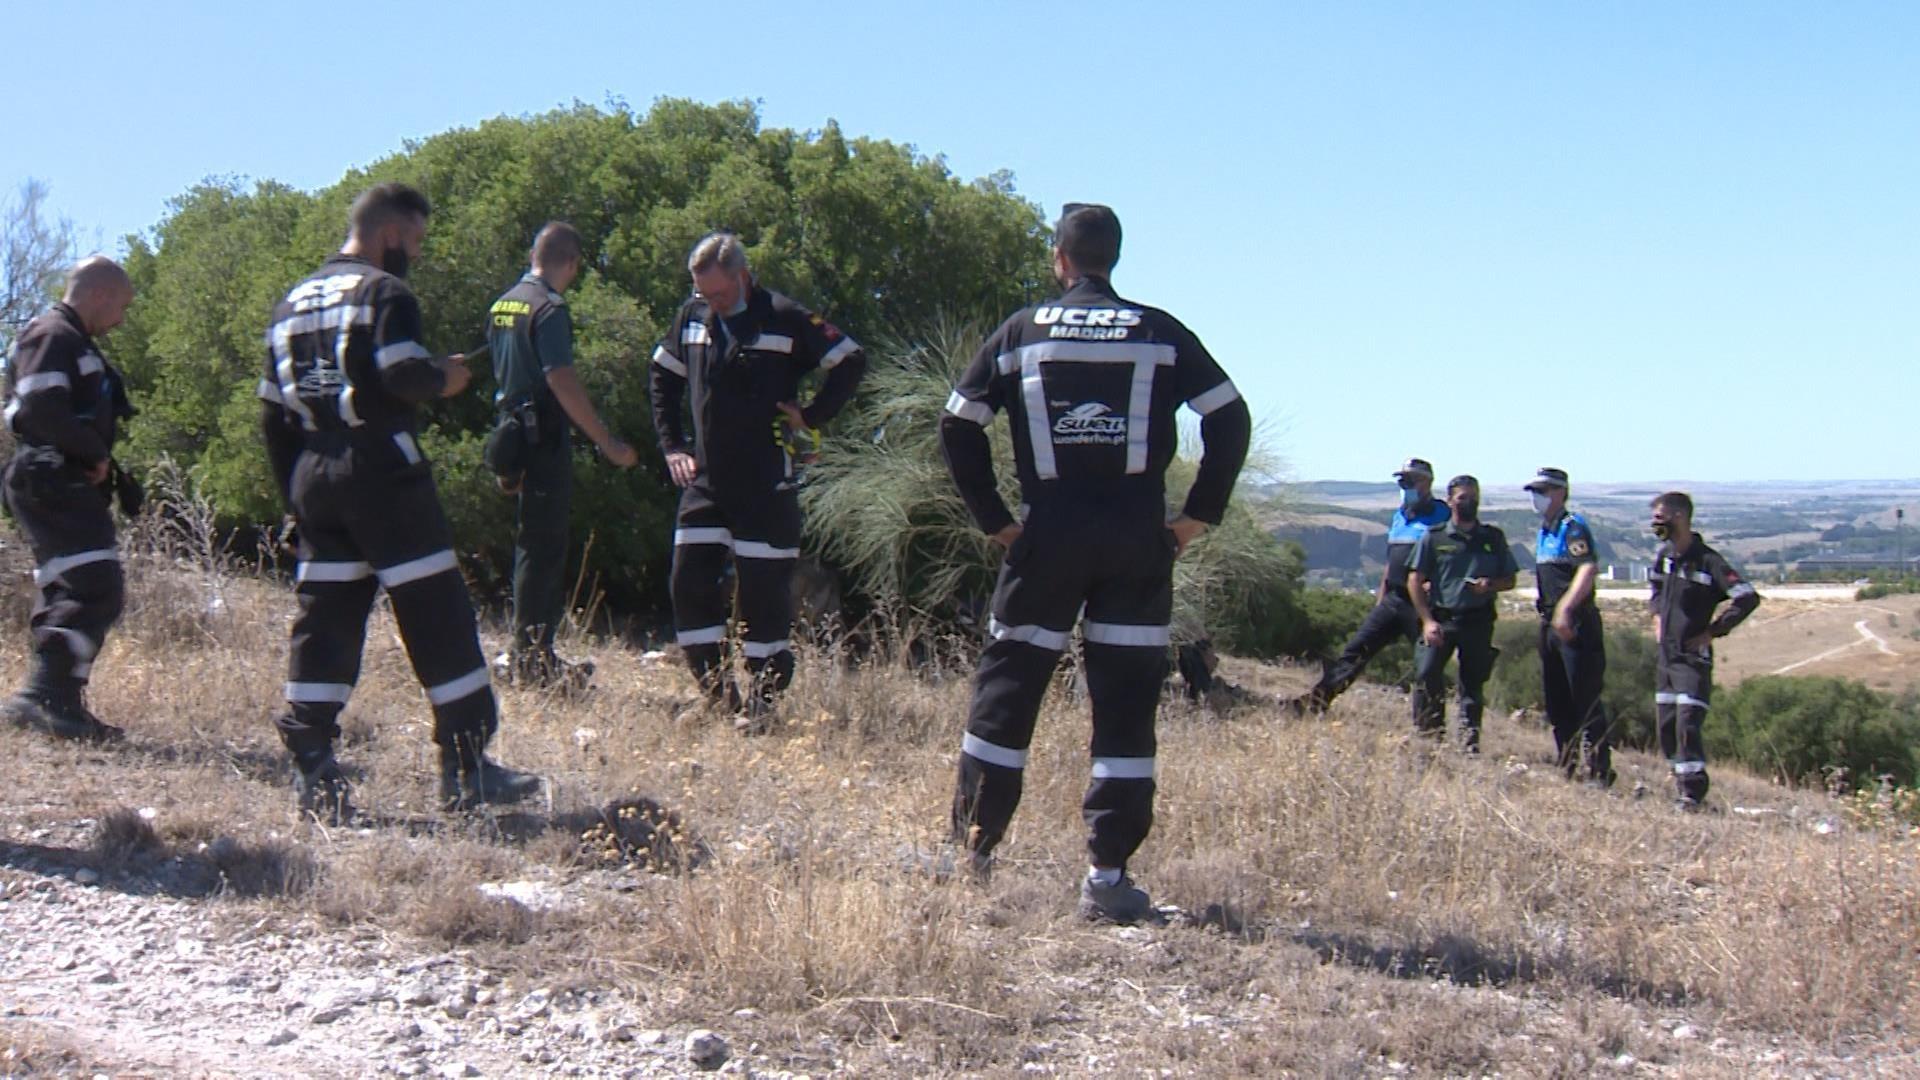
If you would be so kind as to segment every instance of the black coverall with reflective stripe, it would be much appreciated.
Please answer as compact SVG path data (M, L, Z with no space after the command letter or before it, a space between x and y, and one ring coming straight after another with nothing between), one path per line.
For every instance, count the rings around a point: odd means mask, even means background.
M1710 705L1714 657L1711 641L1689 645L1697 637L1723 638L1761 603L1759 594L1723 556L1695 534L1685 553L1676 553L1671 541L1661 543L1649 573L1651 610L1659 622L1656 701L1657 728L1663 752L1671 764L1678 796L1698 802L1706 796L1710 785L1702 737L1703 719ZM1732 601L1717 617L1713 614L1722 601Z
M338 255L293 289L275 309L267 334L266 374L260 385L262 428L277 480L299 524L298 617L293 626L286 693L290 711L276 722L285 745L303 765L327 753L339 733L338 717L358 680L367 618L378 588L386 588L410 661L433 709L435 742L446 748L459 744L477 753L497 727L496 706L471 606L430 469L416 441L416 405L436 398L445 386L444 371L421 344L419 304L404 281L357 257Z
M677 639L697 679L716 697L725 692L722 658L729 612L728 566L737 574L744 652L761 701L788 685L795 665L788 641L792 620L791 575L800 550L801 516L795 490L795 462L780 437L783 425L779 403L796 401L802 378L818 369L826 374L803 415L810 428L830 422L851 397L866 367L860 346L826 321L785 296L755 287L742 313L722 319L698 296L686 304L654 354L651 373L653 416L662 454L689 453L696 460L697 478L683 491L677 514L670 585ZM692 437L682 416L683 403L691 403Z
M1104 280L1086 277L1059 298L1015 314L983 345L952 396L940 426L943 452L977 526L992 535L1015 522L996 485L986 428L1003 408L1008 414L1025 516L1023 531L1006 555L992 601L991 639L982 654L960 760L952 817L954 840L985 856L1003 839L1019 801L1028 750L1047 684L1079 621L1093 718L1092 779L1083 804L1093 866L1123 868L1150 831L1157 764L1154 719L1167 664L1174 541L1167 527L1164 475L1179 441L1175 412L1184 403L1201 415L1205 455L1184 506L1187 516L1210 524L1220 521L1248 446L1251 418L1235 387L1193 334L1168 314L1121 299Z
M86 481L86 470L108 460L125 399L118 373L103 359L76 311L62 302L29 322L17 339L7 368L9 397L5 415L18 446L4 473L4 500L29 542L36 564L34 576L39 595L30 622L33 652L26 688L53 698L74 701L89 679L93 663L122 607L125 587L107 490Z

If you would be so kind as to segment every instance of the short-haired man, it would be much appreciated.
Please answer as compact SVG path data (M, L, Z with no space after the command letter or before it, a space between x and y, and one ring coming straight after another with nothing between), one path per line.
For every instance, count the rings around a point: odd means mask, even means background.
M1539 643L1546 711L1555 736L1558 763L1570 779L1583 775L1590 786L1605 788L1613 783L1610 727L1601 698L1606 664L1604 629L1595 597L1598 569L1593 533L1583 517L1565 508L1570 488L1566 471L1544 466L1526 486L1542 522L1535 544L1537 594L1536 607L1541 617Z
M1733 565L1692 529L1693 502L1685 492L1667 492L1652 500L1651 530L1660 542L1649 577L1658 648L1658 680L1655 698L1658 732L1663 752L1672 767L1679 809L1699 810L1710 786L1701 734L1712 690L1713 640L1727 635L1759 606L1761 596ZM1723 601L1729 603L1716 617L1715 611Z
M268 331L265 375L259 386L262 431L276 480L298 525L297 618L292 626L286 713L276 724L297 769L296 790L301 810L328 822L350 817L347 781L334 756L339 716L359 676L366 624L378 588L386 589L404 646L433 710L433 738L440 751L442 805L452 809L519 801L539 790L539 778L498 765L483 753L497 727L496 704L471 605L430 469L416 440L418 406L462 392L471 379L461 354L437 359L420 343L422 314L404 275L421 250L431 205L419 190L391 181L366 190L352 205L347 243L276 305Z
M1308 693L1284 703L1296 712L1322 712L1361 675L1374 656L1396 641L1417 641L1421 625L1409 597L1407 584L1408 560L1416 543L1428 527L1444 524L1449 518L1448 505L1433 498L1434 469L1427 460L1412 457L1393 474L1400 491L1400 504L1392 515L1387 535L1386 559L1374 606L1333 663L1325 667L1319 680Z
M488 445L488 458L503 491L517 496L513 589L513 643L500 668L507 680L526 685L584 689L592 665L564 660L553 649L565 599L564 580L573 476L569 428L578 427L613 465L626 469L638 461L634 449L615 435L601 419L573 368L573 325L563 294L579 277L584 249L578 230L564 222L547 223L532 243L529 271L490 307L487 336L496 380L495 404L500 416Z
M654 423L672 482L683 490L677 514L670 585L677 641L710 701L738 710L742 703L722 661L730 604L729 562L737 578L743 643L753 685L736 726L744 733L762 733L772 721L773 700L791 681L795 662L788 642L793 615L790 583L802 536L793 435L822 427L847 404L865 370L865 354L852 338L799 304L756 283L739 236L723 230L697 242L687 261L696 294L685 304L652 357L651 383ZM825 373L810 403L798 405L801 379L816 371ZM692 434L682 419L683 404L690 404Z
M134 292L125 270L108 259L93 256L70 270L62 300L30 321L17 338L6 371L9 393L5 416L17 446L4 474L4 498L33 551L38 598L31 618L32 655L24 688L0 707L13 722L64 739L106 741L122 737L122 729L99 721L82 700L94 662L123 605L123 575L107 489L118 419L132 415L120 374L102 357L94 338L121 324Z
M944 457L975 523L1006 549L960 756L951 826L976 875L984 875L1018 805L1035 721L1054 670L1080 624L1092 718L1092 778L1083 803L1091 867L1081 885L1079 912L1089 919L1131 923L1151 915L1148 895L1127 877L1126 866L1151 829L1157 770L1155 717L1167 670L1173 562L1192 540L1222 518L1248 448L1251 426L1247 404L1196 336L1168 313L1119 298L1109 278L1120 252L1121 224L1108 206L1069 203L1054 232L1053 271L1065 294L1014 314L985 342L955 389L939 427ZM1183 403L1199 414L1205 452L1181 513L1169 522L1164 477L1179 442L1177 411ZM995 480L987 429L1001 409L1007 410L1023 506L1020 520L1005 505Z
M1518 569L1503 529L1478 520L1480 491L1477 479L1468 474L1450 479L1447 489L1451 518L1447 524L1427 528L1408 557L1408 595L1423 627L1416 657L1412 704L1416 732L1436 736L1444 733L1444 671L1449 658L1457 653L1458 739L1461 750L1472 755L1479 752L1485 686L1497 652L1493 647L1497 594L1515 588Z

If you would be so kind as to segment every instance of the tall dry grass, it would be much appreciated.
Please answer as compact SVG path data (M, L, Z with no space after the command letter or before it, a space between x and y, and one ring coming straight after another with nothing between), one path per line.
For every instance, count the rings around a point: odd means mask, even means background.
M1763 812L1679 816L1666 807L1660 762L1628 754L1622 787L1605 796L1558 780L1543 731L1495 719L1478 760L1408 742L1404 697L1360 688L1320 721L1290 721L1261 706L1223 716L1174 704L1162 709L1159 820L1134 872L1191 924L1131 933L1083 927L1070 913L1084 854L1077 807L1088 776L1086 704L1063 673L1039 723L1022 807L990 888L935 882L901 871L903 851L940 841L970 680L954 649L884 649L856 663L827 646L805 646L780 732L749 740L706 712L674 660L575 634L566 645L599 661L598 690L584 699L504 690L500 757L549 776L556 831L521 818L450 818L433 811L426 707L385 613L377 613L341 756L358 777L357 803L383 823L368 830L327 830L297 821L274 733L292 599L280 584L183 544L132 558L129 613L99 661L91 703L132 738L113 752L55 746L9 731L0 738L20 777L0 801L10 822L51 821L146 806L156 840L129 824L101 843L262 855L238 862L224 901L238 912L411 933L427 948L468 947L524 983L614 986L666 1023L755 1008L760 1038L789 1046L795 1067L914 1071L1157 1068L1183 1073L1373 1073L1396 1061L1422 1071L1576 1075L1623 1052L1653 1061L1680 1053L1649 1035L1657 1017L1686 1014L1737 1041L1909 1052L1920 986L1920 879L1912 840L1843 824L1832 801L1716 768L1716 803ZM698 869L647 870L583 824L608 802L637 796L673 812L676 851L709 853ZM0 678L18 678L25 653L23 589L12 588L0 617ZM480 895L475 884L520 879L556 884L568 903L541 911ZM1265 693L1304 683L1308 673L1230 663L1231 675ZM8 543L10 582L23 570L17 543ZM245 889L241 875L288 874ZM1690 1071L1740 1076L1707 1060Z

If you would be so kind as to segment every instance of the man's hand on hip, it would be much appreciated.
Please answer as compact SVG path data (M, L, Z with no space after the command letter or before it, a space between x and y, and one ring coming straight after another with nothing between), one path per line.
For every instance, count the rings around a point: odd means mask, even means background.
M1189 545L1206 532L1209 526L1204 522L1189 517L1185 515L1180 515L1167 525L1175 538L1177 547L1176 557L1183 556Z

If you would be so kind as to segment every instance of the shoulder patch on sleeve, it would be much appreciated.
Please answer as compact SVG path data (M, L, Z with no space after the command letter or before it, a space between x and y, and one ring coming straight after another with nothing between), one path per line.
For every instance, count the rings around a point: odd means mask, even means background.
M810 323L818 328L825 339L830 342L837 341L843 336L841 331L835 326L816 313L809 316Z
M1589 542L1585 539L1577 537L1569 541L1568 548L1569 554L1576 558L1584 557L1590 553L1591 549Z

